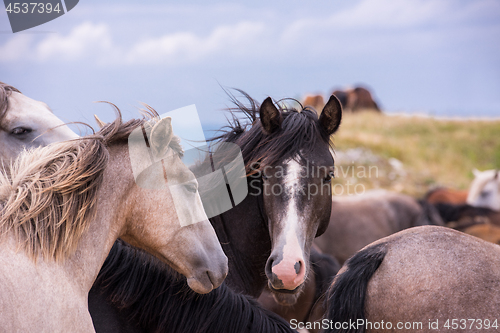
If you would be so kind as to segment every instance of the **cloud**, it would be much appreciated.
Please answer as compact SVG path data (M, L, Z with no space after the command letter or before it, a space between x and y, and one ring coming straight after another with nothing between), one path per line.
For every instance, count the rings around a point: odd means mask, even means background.
M15 62L26 57L30 54L33 37L32 35L20 34L10 39L2 46L0 46L0 62Z
M54 58L70 61L80 60L85 57L92 56L101 56L113 49L112 39L107 25L103 24L95 24L86 22L74 28L67 36L56 35L52 35L41 41L35 48L35 55L37 60L41 62Z
M192 25L178 25L183 30L154 36L140 32L131 37L114 25L116 31L112 31L108 24L85 22L76 26L67 34L53 34L36 39L29 35L15 35L0 47L1 55L0 62L9 63L26 60L42 63L59 61L70 62L91 61L99 66L158 65L167 67L220 61L240 63L245 60L262 61L266 59L293 60L296 65L300 57L305 60L330 59L340 60L358 56L383 57L396 54L436 50L442 44L451 40L469 41L475 38L475 34L463 34L464 31L477 31L486 17L493 22L494 32L498 32L498 2L491 0L459 3L449 0L408 0L403 2L388 0L361 0L337 10L317 12L308 16L294 19L273 15L258 19L249 19L231 24L217 25L220 20L211 21L209 26L199 20L201 13L191 16L189 22L197 22ZM148 22L149 26L162 26L161 22ZM150 31L162 31L161 27Z
M242 22L232 26L220 26L216 28L207 36L203 37L190 32L184 32L169 34L155 38L150 38L133 45L131 49L126 55L126 60L127 64L156 63L171 64L195 62L210 56L220 55L223 56L241 56L253 51L251 46L260 38L265 37L265 24L258 22Z

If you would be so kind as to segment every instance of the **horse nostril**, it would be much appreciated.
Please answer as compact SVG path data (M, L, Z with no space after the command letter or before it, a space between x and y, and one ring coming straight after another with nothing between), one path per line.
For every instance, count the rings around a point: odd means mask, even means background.
M272 268L274 260L275 259L269 258L267 261L265 269L265 272L269 279L272 275Z
M294 266L295 271L297 275L299 274L302 266L302 262L300 261L299 261L295 263Z

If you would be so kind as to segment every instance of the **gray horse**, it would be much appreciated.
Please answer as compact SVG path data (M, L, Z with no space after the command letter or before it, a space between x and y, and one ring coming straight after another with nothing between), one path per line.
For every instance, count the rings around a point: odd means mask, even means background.
M342 264L357 251L376 240L411 227L426 225L444 225L437 211L430 205L416 200L409 196L384 190L372 190L360 195L333 198L330 223L324 234L315 240L315 244L325 253L332 255Z

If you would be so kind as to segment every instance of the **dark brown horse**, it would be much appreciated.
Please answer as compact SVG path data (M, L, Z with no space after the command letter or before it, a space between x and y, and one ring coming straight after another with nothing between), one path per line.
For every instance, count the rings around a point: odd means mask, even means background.
M330 182L333 175L333 158L331 154L330 137L338 128L341 120L341 107L339 101L332 95L319 117L313 109L305 108L299 111L275 106L269 97L260 105L247 96L251 104L248 108L235 99L236 109L232 112L240 112L250 119L250 123L243 125L237 120L217 139L226 142L236 143L241 149L248 176L249 194L239 205L211 220L229 260L230 272L226 280L227 284L236 290L257 298L267 284L279 301L284 304L294 304L309 270L309 252L314 237L322 234L329 223L331 200Z
M335 90L332 94L338 97L342 104L342 106L346 112L356 112L364 110L372 110L380 112L380 109L378 105L374 100L369 90L363 87L359 86L352 89L340 90Z
M341 105L333 95L328 101L319 118L314 110L306 108L299 111L282 106L278 109L269 97L260 105L246 95L250 103L249 108L236 100L235 120L226 132L215 139L219 141L236 143L241 149L248 176L249 194L244 200L231 210L210 219L229 260L230 272L226 280L227 285L237 291L257 298L267 284L280 303L293 304L297 298L309 271L309 253L313 238L325 231L329 221L331 198L330 180L333 174L333 158L330 152L330 135L338 129L341 118ZM249 124L241 124L236 117L236 111L251 119ZM103 286L95 285L94 291L98 293ZM95 311L92 316L100 316ZM97 332L103 331L96 327Z
M447 224L447 226L496 244L500 244L500 212L487 208L471 206L467 204L456 205L443 203L439 203L435 205L442 218Z
M373 243L357 253L347 261L335 279L328 293L328 312L325 332L426 332L478 332L487 328L498 332L498 310L500 306L500 247L463 233L448 228L432 226L423 226L402 231Z

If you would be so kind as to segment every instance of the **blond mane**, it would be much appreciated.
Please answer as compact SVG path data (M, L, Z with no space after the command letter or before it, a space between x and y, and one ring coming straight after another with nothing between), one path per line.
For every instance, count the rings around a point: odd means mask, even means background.
M109 158L108 147L115 144L125 144L130 133L137 127L145 124L148 119L157 117L157 112L151 113L141 119L136 119L123 123L119 109L113 105L117 113L117 117L115 121L104 126L99 132L76 140L54 144L46 147L25 151L7 168L0 174L0 237L12 231L21 247L34 261L40 256L46 259L62 260L74 252L82 235L88 228L90 222L95 218L96 210L97 193L103 181L103 172L107 165ZM181 148L177 138L170 146L175 150Z

